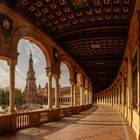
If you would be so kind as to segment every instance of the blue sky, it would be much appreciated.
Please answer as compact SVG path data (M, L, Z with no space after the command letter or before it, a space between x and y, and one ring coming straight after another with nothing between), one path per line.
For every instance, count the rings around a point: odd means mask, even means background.
M15 86L19 88L24 89L26 84L27 71L28 69L29 64L30 52L32 52L33 62L34 60L34 64L33 66L36 74L35 74L37 86L39 85L37 84L41 84L42 88L45 85L48 80L45 69L46 67L46 61L44 55L40 49L39 47L27 40L23 39L21 39L18 44L18 53L19 51L18 61L16 67L16 69ZM9 86L9 66L8 66L6 61L0 60L0 83L1 87L5 87ZM66 65L62 63L60 68L61 72L60 79L60 84L63 88L63 86L68 86L70 85L69 80L70 78L68 69ZM54 82L54 78L53 81L53 86L55 85Z

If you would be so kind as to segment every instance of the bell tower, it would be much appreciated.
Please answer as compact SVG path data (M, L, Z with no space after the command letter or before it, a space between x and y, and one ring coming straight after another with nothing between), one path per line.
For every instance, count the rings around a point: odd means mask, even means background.
M32 55L30 52L29 66L27 73L26 86L26 93L27 99L25 99L29 102L34 103L35 101L35 96L36 98L38 94L37 93L37 88L36 83L35 72L33 66L33 62Z

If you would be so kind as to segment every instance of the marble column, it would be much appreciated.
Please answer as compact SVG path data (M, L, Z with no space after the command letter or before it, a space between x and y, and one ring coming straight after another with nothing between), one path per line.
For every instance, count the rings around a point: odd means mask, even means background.
M87 92L87 104L90 104L90 94L88 89Z
M89 104L91 104L91 93L88 89L89 99Z
M10 90L9 105L9 111L11 114L16 113L15 108L15 71L16 61L12 60L11 60L7 62L9 63L8 64L10 68Z
M112 92L111 95L111 103L113 107L113 90L110 92Z
M129 103L128 101L129 115L129 125L132 126L132 117L133 107L133 103L132 90L132 62L130 59L128 62L128 86L129 88L128 93L128 97Z
M85 105L88 103L88 95L87 91L83 86L83 88L82 92L83 90L82 95L83 96L82 99L83 97L82 104Z
M87 91L83 86L82 91L82 105L85 105L87 102Z
M83 88L84 87L80 86L80 105L83 105Z
M72 108L73 104L73 94L74 84L72 80L70 78L70 85L71 83L70 92L70 105Z
M129 65L129 101L130 99L129 106L132 110L133 108L133 101L132 88L132 62L129 62L128 67Z
M90 104L92 104L93 103L92 98L93 98L92 93L90 90Z
M114 86L113 94L113 98L114 106L116 103L116 96L115 98L116 94L116 88Z
M86 99L86 103L84 101L83 104L87 104L88 104L89 100L89 96L88 91L89 90L85 89Z
M114 97L115 106L117 103L117 90L115 85Z
M50 72L47 73L48 79L48 109L52 109L51 99L52 89L52 73Z
M55 108L58 108L59 106L58 102L59 96L59 80L60 76L58 75L54 75L55 83Z
M122 99L121 103L122 107L122 111L124 114L125 109L124 98L124 75L123 77L124 73L123 73L121 78L122 82L122 95L121 93Z
M76 84L74 84L73 87L73 105L76 106Z

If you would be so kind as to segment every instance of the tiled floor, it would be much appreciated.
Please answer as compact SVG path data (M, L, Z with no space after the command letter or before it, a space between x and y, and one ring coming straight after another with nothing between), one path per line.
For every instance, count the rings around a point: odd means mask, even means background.
M66 117L61 120L62 121L56 122L51 122L38 126L40 127L35 127L22 130L15 134L0 137L0 140L136 140L135 135L132 129L128 126L128 122L124 120L124 119L120 113L114 109L110 107L101 105L97 106L95 104L92 108L87 111L83 112L78 115L73 115L70 117Z

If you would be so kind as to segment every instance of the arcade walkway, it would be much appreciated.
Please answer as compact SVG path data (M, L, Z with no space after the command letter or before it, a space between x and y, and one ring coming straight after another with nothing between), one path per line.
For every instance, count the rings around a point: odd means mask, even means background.
M38 127L30 128L19 131L17 134L13 134L8 136L2 136L1 135L0 140L136 140L135 135L133 131L129 126L127 121L125 121L122 115L117 111L113 108L106 106L101 105L97 106L95 105L87 111L82 112L78 115L73 115L70 117L66 117L62 119L58 122L52 122L44 124Z

